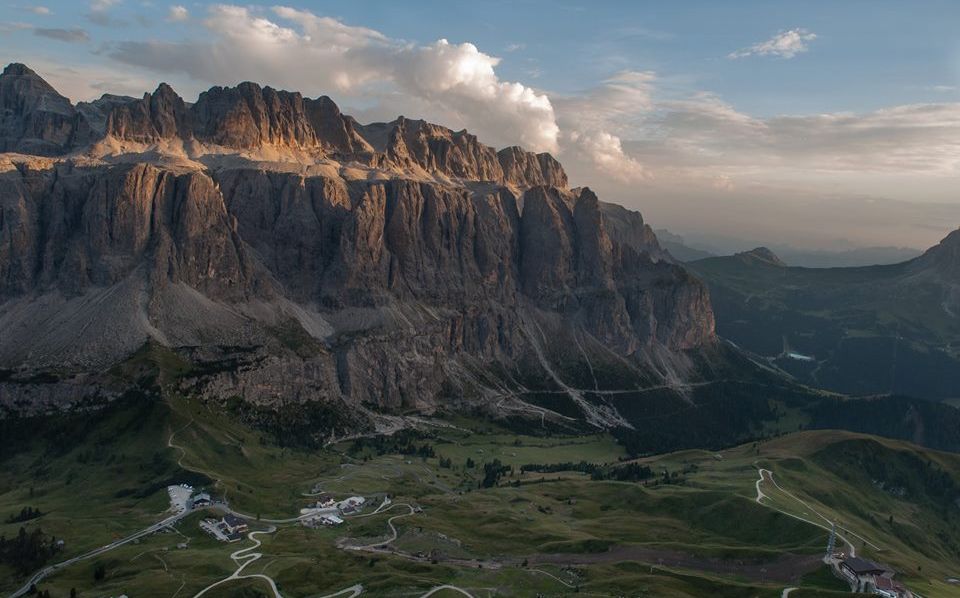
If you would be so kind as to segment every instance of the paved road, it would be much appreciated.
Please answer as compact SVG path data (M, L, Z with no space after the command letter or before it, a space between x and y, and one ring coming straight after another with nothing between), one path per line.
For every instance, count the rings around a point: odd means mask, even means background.
M788 598L789 594L794 591L798 589L800 589L796 587L790 587L786 588L782 591L781 598Z
M464 590L455 586L449 585L443 585L431 589L427 593L423 594L420 598L427 598L440 591L447 590L457 592L469 598L474 598L471 594Z
M379 508L375 513L368 514L382 513L390 510L396 506L401 506L409 508L409 512L393 516L387 520L387 524L391 531L391 537L385 540L375 542L368 545L358 546L343 546L344 549L362 551L384 546L391 543L396 540L398 536L398 532L393 523L396 519L413 515L415 511L409 504L403 503L393 503L381 511Z
M333 598L339 596L343 594L349 593L349 596L346 596L346 598L354 598L362 593L364 589L362 585L358 583L353 586L346 588L335 593L329 594L319 598Z
M26 594L31 587L58 570L65 568L79 561L89 559L131 542L137 539L154 533L175 523L192 512L191 510L185 510L121 539L83 554L42 569L32 576L22 587L12 594L9 598L18 598Z
M230 557L238 566L237 570L228 577L223 579L208 586L196 594L193 598L198 598L211 589L234 580L251 579L261 579L266 581L272 590L274 598L282 598L282 597L273 579L264 574L259 574L241 575L242 571L249 565L262 557L262 553L252 551L259 547L262 543L255 536L262 534L268 534L276 531L276 527L271 526L269 529L261 531L253 531L248 534L247 538L255 543L252 546L240 549L231 554Z
M793 518L809 523L827 531L831 531L834 522L822 514L805 501L780 486L773 476L773 474L770 470L759 468L759 472L760 478L756 481L757 495L756 502L762 504L762 499L768 498L760 489L760 483L767 480L780 491L787 496L798 502L815 515L824 521L827 525L822 524L788 512L769 505L765 505ZM842 534L838 531L835 535L846 544L848 549L848 554L852 557L856 556L856 547ZM883 549L856 533L845 529L843 533L859 538L876 550L883 550Z

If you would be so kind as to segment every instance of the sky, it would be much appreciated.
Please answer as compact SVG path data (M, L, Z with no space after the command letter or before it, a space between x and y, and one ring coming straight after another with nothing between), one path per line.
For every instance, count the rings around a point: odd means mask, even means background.
M471 131L492 146L519 145L557 155L576 186L589 185L603 198L641 211L650 225L734 249L770 244L826 249L872 246L930 247L960 223L960 3L952 1L755 1L597 2L523 0L475 2L289 2L279 5L123 0L76 0L69 2L8 2L0 20L0 62L25 62L73 101L94 99L106 92L138 96L167 81L189 102L211 85L231 85L248 80L313 96L328 95L361 122L391 120L401 114Z

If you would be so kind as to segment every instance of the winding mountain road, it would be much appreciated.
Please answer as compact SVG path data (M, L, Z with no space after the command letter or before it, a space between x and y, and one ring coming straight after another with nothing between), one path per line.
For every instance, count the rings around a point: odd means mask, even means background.
M33 575L22 587L12 594L9 598L18 598L28 593L31 587L38 583L56 571L63 569L77 562L95 557L145 536L152 534L173 524L191 513L188 508L181 512L166 518L150 526L130 535L88 552L44 568Z
M469 598L473 598L473 596L465 590L455 586L449 585L442 585L431 589L427 593L423 594L420 598L427 598L440 591L447 590L457 592Z
M240 549L232 553L230 557L238 566L235 572L228 577L223 579L208 586L196 594L193 598L198 598L210 590L220 585L234 580L251 579L261 579L267 582L271 589L275 598L282 598L280 593L273 579L266 575L262 574L258 574L242 575L242 571L249 565L262 557L262 553L258 552L250 552L261 546L261 541L254 537L258 535L274 533L277 527L271 526L267 530L257 531L253 531L248 534L247 538L255 543L252 546Z
M414 514L415 510L411 505L404 503L393 503L382 510L378 510L365 516L368 516L379 513L383 513L390 510L396 506L401 506L409 508L409 512L390 517L387 521L387 525L391 531L391 535L388 539L375 542L367 545L357 546L343 545L342 548L349 550L361 551L368 550L374 550L383 547L395 541L398 537L398 531L394 525L394 521L400 518L406 517Z
M755 484L757 492L755 500L758 504L762 504L786 515L828 531L832 531L834 522L814 508L808 503L782 487L774 478L772 471L758 467L759 477ZM817 522L783 510L762 501L770 498L761 491L761 483L767 480L778 490L788 497L799 503L806 509L824 522L825 524ZM852 558L857 555L855 546L847 537L839 532L835 535L845 543L848 549L848 553ZM856 533L845 529L844 533L856 537L877 551L883 549Z

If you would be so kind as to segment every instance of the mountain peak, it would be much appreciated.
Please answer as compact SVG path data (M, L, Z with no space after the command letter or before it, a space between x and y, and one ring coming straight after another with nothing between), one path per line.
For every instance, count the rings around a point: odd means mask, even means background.
M36 76L37 74L31 69L24 64L20 63L9 63L4 69L2 75L7 76L29 76L31 75Z
M780 259L773 251L766 247L761 246L748 251L738 253L737 256L743 258L759 261L766 264L781 267L785 267L788 265Z
M175 90L169 84L165 82L160 82L157 87L153 94L154 95L171 96L175 96L179 97Z
M951 232L943 239L941 241L939 245L942 246L956 247L960 246L960 227Z
M960 278L960 229L956 229L943 238L940 243L932 247L911 263L918 267L931 270L954 280Z
M61 95L39 75L22 63L12 63L6 66L0 78L0 111L4 116L0 121L0 153L8 151L41 155L56 155L66 151L77 130L78 124L76 111L69 99Z

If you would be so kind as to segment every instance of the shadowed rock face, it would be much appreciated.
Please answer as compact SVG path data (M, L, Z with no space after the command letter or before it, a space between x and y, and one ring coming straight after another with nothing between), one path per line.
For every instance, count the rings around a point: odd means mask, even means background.
M318 140L325 149L336 155L343 155L347 156L368 154L373 151L372 146L356 131L356 124L353 118L342 114L334 101L325 95L315 99L305 99L304 104L307 117L315 132Z
M137 101L111 96L83 106L72 118L100 120L108 136L146 144L178 139L240 149L272 145L316 149L318 156L363 162L375 177L343 179L336 169L309 175L261 166L175 167L141 162L111 165L83 160L7 160L0 175L0 336L0 367L99 368L123 359L149 339L204 359L219 359L236 347L245 347L244 366L207 377L198 391L214 398L237 395L259 402L342 399L385 408L430 408L443 399L484 385L476 372L551 359L548 338L569 338L642 366L648 353L675 354L714 343L712 314L704 287L679 266L661 259L656 241L638 214L613 212L588 189L568 189L564 170L551 156L510 148L497 153L468 133L408 119L360 127L326 96L315 100L246 83L234 88L212 88L189 106L166 84Z
M145 270L156 285L184 283L213 298L238 298L253 285L246 253L214 182L202 173L177 174L146 164L100 169L80 169L64 163L46 171L9 171L0 175L3 185L0 203L3 225L0 229L0 297L54 290L65 295L79 295L91 288L109 287L120 282L136 270Z
M960 284L960 230L955 230L949 234L937 245L929 249L922 255L909 262L912 271L919 272L935 273L945 284L954 285Z
M161 84L153 94L145 94L142 99L123 103L114 107L108 114L105 131L116 138L146 142L170 139L182 136L189 138L192 128L189 112L183 100L167 84Z
M0 152L16 152L39 155L56 155L67 151L78 132L80 125L76 111L68 99L61 95L34 72L22 64L12 63L6 67L0 77Z

